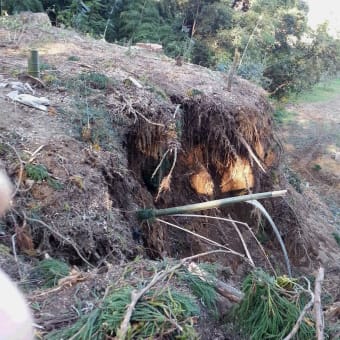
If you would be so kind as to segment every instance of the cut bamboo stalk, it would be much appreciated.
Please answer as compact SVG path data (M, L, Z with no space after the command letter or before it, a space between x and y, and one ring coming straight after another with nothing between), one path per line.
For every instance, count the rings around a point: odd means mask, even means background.
M39 54L37 50L32 50L31 49L30 54L28 61L28 74L34 77L39 78L40 76L40 69Z
M267 198L282 197L287 193L287 190L278 191L259 193L232 197L205 202L181 206L162 209L142 209L137 211L137 217L141 220L146 220L161 216L179 214L187 213L221 207L232 204L237 203Z

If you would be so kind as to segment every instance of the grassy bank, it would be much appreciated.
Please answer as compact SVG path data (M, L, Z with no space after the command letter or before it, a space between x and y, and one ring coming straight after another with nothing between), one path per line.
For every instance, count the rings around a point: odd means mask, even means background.
M300 94L295 97L294 102L298 103L311 102L321 102L330 100L334 98L338 95L340 95L340 78L336 78L338 79L329 80L329 81L322 82L316 85L309 91Z

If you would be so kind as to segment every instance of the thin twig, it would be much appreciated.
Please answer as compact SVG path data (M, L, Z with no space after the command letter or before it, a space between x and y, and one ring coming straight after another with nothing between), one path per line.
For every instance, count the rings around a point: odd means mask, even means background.
M251 234L257 243L264 256L268 263L275 276L277 276L276 272L267 255L262 245L259 241L254 233L248 224L246 223L231 219L224 218L222 217L205 215L189 214L175 214L174 217L186 217L201 218L205 218L219 220L229 222L233 222L237 224L245 226Z
M226 252L240 257L248 263L253 267L254 267L253 263L250 262L244 255L229 248L221 244L203 236L194 232L184 228L177 225L158 218L155 220L165 224L166 224L175 228L183 231L192 235L196 237L204 240L210 244L221 248L225 249Z
M252 159L253 159L263 172L266 173L266 171L258 158L253 151L250 146L243 137L244 136L239 135L238 137L241 143L244 145Z
M278 229L273 220L266 209L265 208L258 200L250 200L245 202L254 206L260 210L266 218L270 224L275 235L281 247L284 257L286 264L287 270L289 277L293 277L292 276L290 261L288 255L287 248L286 250L285 244Z
M162 158L154 171L151 177L152 180L154 176L155 176L162 164L170 150L171 149L167 149L165 153L163 154Z
M21 270L19 261L17 255L16 248L16 244L15 240L16 236L16 233L12 235L11 239L12 245L12 249L15 261L17 265L18 269L18 270L19 275L21 282L23 278Z
M324 321L322 309L321 298L321 286L324 279L324 268L320 267L316 278L314 292L315 298L314 309L316 324L316 332L317 340L323 340L324 338Z
M231 221L232 226L233 226L237 233L241 241L246 254L249 260L255 268L255 265L244 239L239 229L234 221L232 220L230 215L228 215L228 217Z
M32 153L30 158L27 163L29 163L33 162L33 161L36 157L39 152L46 146L44 145L39 146L33 153Z
M310 294L311 298L309 302L305 306L300 315L296 323L291 331L283 340L289 340L293 338L298 331L301 323L302 322L307 311L313 306L314 302L314 295L310 287L310 282L305 277L305 279L308 283L308 288L307 290L303 289L306 291Z
M152 288L155 284L174 272L182 266L187 262L193 260L197 258L216 253L228 253L228 251L222 250L216 250L194 255L183 259L177 264L173 266L166 270L159 272L157 272L149 283L149 284L139 291L133 290L131 293L131 301L127 308L123 319L117 332L117 339L121 340L125 340L128 331L131 318L136 305L143 295Z
M168 174L163 178L159 187L157 195L155 200L157 202L159 198L161 193L170 189L170 185L172 177L172 174L174 170L177 160L177 148L174 148L174 157L172 165L170 170Z

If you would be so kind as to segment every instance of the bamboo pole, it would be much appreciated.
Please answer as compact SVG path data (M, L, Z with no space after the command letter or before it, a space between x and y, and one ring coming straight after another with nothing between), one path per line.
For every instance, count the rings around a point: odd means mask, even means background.
M287 190L278 191L259 193L232 197L205 202L181 206L162 209L142 209L137 211L137 217L141 220L146 220L161 216L169 215L180 214L198 211L222 207L226 205L260 199L269 198L280 197L284 196L287 192Z

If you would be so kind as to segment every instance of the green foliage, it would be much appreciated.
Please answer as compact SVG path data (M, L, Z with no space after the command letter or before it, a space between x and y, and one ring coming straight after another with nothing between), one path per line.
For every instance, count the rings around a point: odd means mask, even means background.
M127 335L127 339L146 339L161 338L165 334L172 339L190 334L190 339L198 339L197 335L192 325L191 318L199 314L199 309L193 300L188 296L178 292L168 289L160 291L148 291L137 304L130 319L131 325ZM105 298L100 307L81 319L75 324L71 328L57 332L48 336L48 340L74 337L72 339L102 339L115 336L126 311L126 306L130 303L132 287L126 287L115 290L112 294ZM174 321L184 329L182 333L174 326Z
M26 164L25 169L28 177L33 180L36 181L40 181L47 180L49 177L48 171L46 167L44 165L40 164L36 165L32 164L28 163L30 164Z
M43 6L40 0L24 0L26 1L18 0L2 0L1 3L1 12L3 11L7 11L9 15L10 14L15 14L24 11L39 12L43 12Z
M340 91L340 78L335 78L337 79L327 80L323 81L313 87L311 90L300 93L296 98L296 102L300 103L309 102L321 102L330 100L338 95Z
M80 61L80 57L72 55L70 56L69 56L67 60L70 61Z
M278 124L283 124L288 123L292 121L292 119L296 113L290 110L288 110L284 107L280 105L275 108L273 115L274 121Z
M252 339L259 339L263 340L270 339L282 339L287 336L294 326L301 312L302 304L302 300L306 300L306 298L295 281L284 277L280 277L276 279L261 271L255 271L246 277L243 283L243 291L245 295L241 302L235 309L235 318L239 324L242 331L248 335ZM315 336L315 330L304 319L301 324L297 336L298 339L313 339Z
M25 169L27 176L31 179L38 182L45 181L50 185L53 189L58 190L62 189L62 184L58 181L50 176L47 169L44 165L40 164L35 165L28 163L30 164L26 164Z
M332 234L334 238L339 246L340 248L340 233L338 232L333 232Z
M203 281L199 276L192 274L187 270L183 273L179 273L179 277L188 284L193 293L199 298L207 309L211 312L216 315L217 311L216 303L217 295L216 291L213 285L214 278L212 276L208 278L208 281Z
M318 164L314 164L312 168L313 170L318 172L323 168Z
M112 85L112 81L105 75L100 73L94 72L89 72L87 73L81 73L79 77L81 81L85 82L85 84L91 88L96 89L102 90L107 88Z
M140 41L161 43L166 54L173 57L181 55L188 61L212 68L222 65L226 72L234 57L231 52L238 48L242 56L242 63L238 69L239 75L261 85L276 97L281 98L294 93L300 93L309 89L325 77L335 75L340 69L340 40L329 36L327 24L322 25L315 31L307 29L307 17L308 7L303 0L254 0L249 10L245 13L231 9L231 1L221 0L123 0L90 0L82 2L78 0L30 0L26 1L10 0L3 0L3 8L14 11L41 9L41 5L48 11L54 10L57 15L57 22L97 37L104 37L106 41L130 45Z
M61 278L65 277L69 275L70 269L66 263L59 260L50 258L51 259L45 259L39 262L37 266L33 270L32 275L36 277L42 281L43 287L48 288L56 286Z

